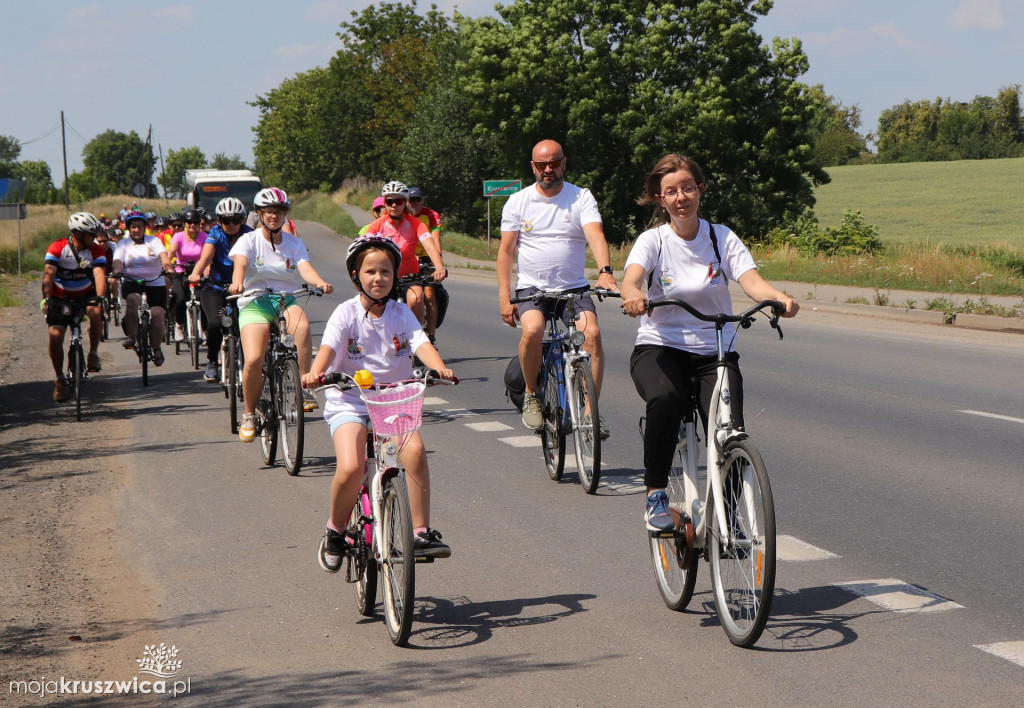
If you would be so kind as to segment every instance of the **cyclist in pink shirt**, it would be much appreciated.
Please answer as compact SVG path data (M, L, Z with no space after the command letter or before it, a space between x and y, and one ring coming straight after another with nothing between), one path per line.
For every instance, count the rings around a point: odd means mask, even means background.
M199 259L208 233L201 230L202 215L197 209L188 209L183 213L184 230L175 234L171 239L169 249L170 256L175 262L174 268L176 275L171 278L174 304L173 308L175 323L175 341L184 341L184 325L186 321L186 294L184 276Z

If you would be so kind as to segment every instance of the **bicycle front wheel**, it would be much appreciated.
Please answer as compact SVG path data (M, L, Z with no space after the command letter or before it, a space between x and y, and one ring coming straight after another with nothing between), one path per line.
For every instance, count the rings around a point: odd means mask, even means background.
M298 364L295 359L289 358L284 360L279 376L279 387L278 404L280 417L279 422L282 461L289 475L297 475L301 469L304 440L304 413L301 382Z
M69 366L70 382L73 389L73 393L75 401L76 415L76 420L80 422L82 418L81 407L81 397L83 381L83 376L85 364L83 351L80 344L76 344L71 347L69 351Z
M221 354L222 358L222 378L229 404L230 427L232 436L238 432L238 378L237 355L236 349L237 343L234 337L225 337L224 344Z
M148 386L148 368L151 351L150 334L150 324L148 320L144 318L140 322L139 328L137 334L138 338L136 344L142 368L142 381L144 386Z
M597 394L589 362L581 359L573 365L573 379L572 390L574 413L573 429L575 454L580 483L586 493L594 494L598 487L600 479L601 446Z
M549 369L546 374L547 378L544 394L543 407L543 422L541 430L541 438L545 464L550 478L555 481L559 481L563 475L565 454L565 430L561 423L562 409L558 389L558 382L556 373Z
M381 525L383 536L379 541L381 553L381 568L384 577L383 600L385 619L391 642L397 646L403 646L410 636L415 599L414 594L415 560L414 556L412 526L405 480L396 475L385 483L383 494L383 504Z
M348 529L357 536L353 541L354 553L351 559L351 571L355 578L355 596L359 613L364 616L372 616L375 608L377 591L378 568L372 552L372 528L371 523L372 511L368 489L362 488L351 513Z
M198 307L190 307L188 321L188 325L189 329L188 334L190 351L192 364L195 370L198 370L200 366L200 333L199 329L200 321Z
M770 613L774 590L776 563L776 542L773 498L765 465L756 448L747 441L732 442L726 449L723 471L723 486L728 538L723 538L718 529L711 502L708 506L711 573L715 602L723 628L733 645L751 647L761 636Z

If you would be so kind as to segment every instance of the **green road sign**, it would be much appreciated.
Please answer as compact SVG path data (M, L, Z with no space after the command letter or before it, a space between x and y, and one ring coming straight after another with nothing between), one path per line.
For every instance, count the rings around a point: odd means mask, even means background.
M522 188L521 180L513 180L506 179L502 180L483 180L483 192L485 197L508 196L520 191Z

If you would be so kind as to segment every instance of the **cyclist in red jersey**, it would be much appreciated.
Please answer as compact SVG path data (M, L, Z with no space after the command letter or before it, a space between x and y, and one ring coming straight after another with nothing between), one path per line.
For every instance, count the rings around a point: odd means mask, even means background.
M69 300L94 296L105 297L107 292L104 268L106 264L104 248L94 242L95 237L103 228L94 214L79 212L71 215L68 221L70 236L52 243L46 252L42 288L47 323L49 327L49 353L56 376L53 397L54 402L64 401L67 397L63 375L64 359L64 335L70 320L70 312L64 306ZM88 371L99 372L101 367L98 348L102 335L102 309L100 305L92 305L87 308L89 323L89 350L87 358Z
M418 273L420 269L416 253L416 244L422 244L434 266L434 280L440 283L447 275L441 254L435 245L426 226L420 220L405 211L410 191L404 183L393 181L385 184L381 191L381 195L385 200L385 213L368 226L366 236L381 236L391 239L398 244L402 254L402 262L399 277ZM422 325L425 320L425 308L423 288L417 285L407 287L406 303Z
M425 206L423 193L420 187L412 186L409 190L409 197L408 210L411 215L417 218L425 224L430 232L431 238L439 253L442 253L440 215L437 211ZM436 345L436 330L440 319L439 314L442 304L438 299L442 297L447 297L447 293L441 292L436 288L424 288L425 310L425 321L424 328L431 343ZM417 256L421 258L427 255L423 245L419 244L417 248Z

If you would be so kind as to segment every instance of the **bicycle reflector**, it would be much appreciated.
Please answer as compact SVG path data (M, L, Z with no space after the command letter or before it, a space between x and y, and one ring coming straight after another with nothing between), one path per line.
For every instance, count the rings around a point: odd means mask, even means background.
M584 332L576 330L572 333L570 337L570 343L575 347L581 347L584 343L586 338Z

